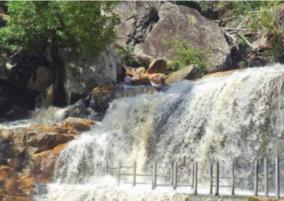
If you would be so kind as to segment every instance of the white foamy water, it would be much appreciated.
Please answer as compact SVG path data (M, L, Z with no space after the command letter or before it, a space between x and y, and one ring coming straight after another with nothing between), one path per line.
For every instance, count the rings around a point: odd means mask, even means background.
M243 190L251 190L253 163L254 159L270 156L283 152L283 114L284 98L283 94L284 66L278 65L269 67L255 68L243 70L224 77L212 77L194 82L184 81L176 83L164 92L139 95L132 97L117 99L113 101L102 123L84 134L78 139L70 143L66 150L59 157L55 171L54 184L49 184L47 194L43 195L40 199L49 201L54 200L66 201L113 200L151 200L154 195L152 191L131 196L134 189L121 191L116 189L114 184L107 187L93 177L102 175L106 160L114 168L119 160L126 164L131 164L137 160L138 172L143 173L149 173L154 160L158 161L158 174L168 175L171 160L177 161L179 166L179 177L181 183L189 180L189 172L193 158L200 163L200 185L206 186L206 176L208 177L208 162L218 160L230 166L232 160L238 159L236 166L236 175L241 178L236 181L237 188L243 187ZM225 175L229 172L225 165L221 173ZM157 196L154 200L160 200Z
M0 129L12 129L28 127L32 125L39 124L50 124L58 122L63 120L64 118L65 113L68 108L68 107L63 108L59 108L51 106L47 107L49 108L38 108L32 113L30 119L18 120L5 123L0 123Z

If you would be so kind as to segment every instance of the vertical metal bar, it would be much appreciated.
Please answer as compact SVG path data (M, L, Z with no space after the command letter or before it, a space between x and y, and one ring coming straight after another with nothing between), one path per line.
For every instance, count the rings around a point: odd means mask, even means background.
M197 193L198 188L197 190L198 187L198 162L195 162L194 165L194 192L193 192L196 196Z
M175 190L177 187L177 162L174 162L173 169L173 189Z
M174 163L175 162L171 161L170 175L170 185L173 185L174 179Z
M108 163L106 159L105 168L105 175L108 175Z
M193 189L194 187L194 161L192 161L192 166L191 171L192 169L191 174L191 185Z
M280 179L279 164L279 158L278 155L275 159L275 195L278 200L280 197Z
M213 164L211 161L209 165L210 166L209 169L210 183L210 187L209 192L212 196L213 192Z
M157 184L157 163L156 160L153 164L152 180L152 189L155 189Z
M120 179L121 175L121 163L120 160L118 164L117 175L117 183L119 186L120 182L121 177Z
M254 174L254 195L257 196L258 194L258 161L256 158L254 165L254 171L255 169Z
M215 195L218 196L219 194L219 162L216 162L216 182Z
M233 160L232 165L232 185L231 194L234 195L235 193L235 163Z
M133 167L133 186L137 185L136 184L136 162L134 162Z
M266 158L264 158L264 192L266 197L268 197L268 159Z

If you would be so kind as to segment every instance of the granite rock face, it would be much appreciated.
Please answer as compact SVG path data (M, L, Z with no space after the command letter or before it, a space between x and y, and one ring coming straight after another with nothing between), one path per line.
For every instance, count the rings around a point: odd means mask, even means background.
M201 15L197 10L167 2L166 3L154 2L128 2L126 3L120 3L116 9L116 13L120 16L122 23L117 27L118 37L118 44L123 45L132 46L136 55L142 55L149 56L153 58L163 58L167 60L171 59L173 55L173 48L167 43L176 39L188 41L193 47L204 51L204 55L209 66L209 70L217 70L224 66L230 54L230 48L222 31L217 25ZM125 12L126 8L129 12Z

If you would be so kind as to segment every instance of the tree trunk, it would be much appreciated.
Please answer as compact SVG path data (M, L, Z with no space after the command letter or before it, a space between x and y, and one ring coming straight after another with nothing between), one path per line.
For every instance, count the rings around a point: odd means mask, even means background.
M61 107L66 105L66 94L64 85L65 83L65 71L64 62L59 53L59 47L58 43L56 39L54 39L50 41L50 62L53 69L54 75L53 90L54 94L53 105Z

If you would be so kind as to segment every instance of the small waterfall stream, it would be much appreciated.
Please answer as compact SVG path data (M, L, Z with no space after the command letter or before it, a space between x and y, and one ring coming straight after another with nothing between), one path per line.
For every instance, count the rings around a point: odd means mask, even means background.
M132 97L120 98L113 101L102 122L93 127L90 131L83 134L80 138L69 143L68 147L63 151L58 159L54 175L54 183L48 185L48 192L36 198L41 201L52 201L56 200L65 201L119 200L172 200L173 192L163 193L156 195L154 191L150 196L148 191L137 188L135 190L119 189L112 177L97 178L106 160L113 167L119 160L130 164L137 160L138 172L148 171L153 160L158 160L161 173L166 173L171 160L176 160L183 169L180 174L185 174L193 159L199 160L202 171L206 172L206 166L202 165L210 160L229 161L236 159L241 160L237 167L244 167L255 159L267 156L271 156L284 151L283 131L284 111L284 66L280 65L275 66L245 69L223 77L210 77L193 82L187 81L177 82L164 91L151 94L143 94ZM243 177L248 176L241 173Z

